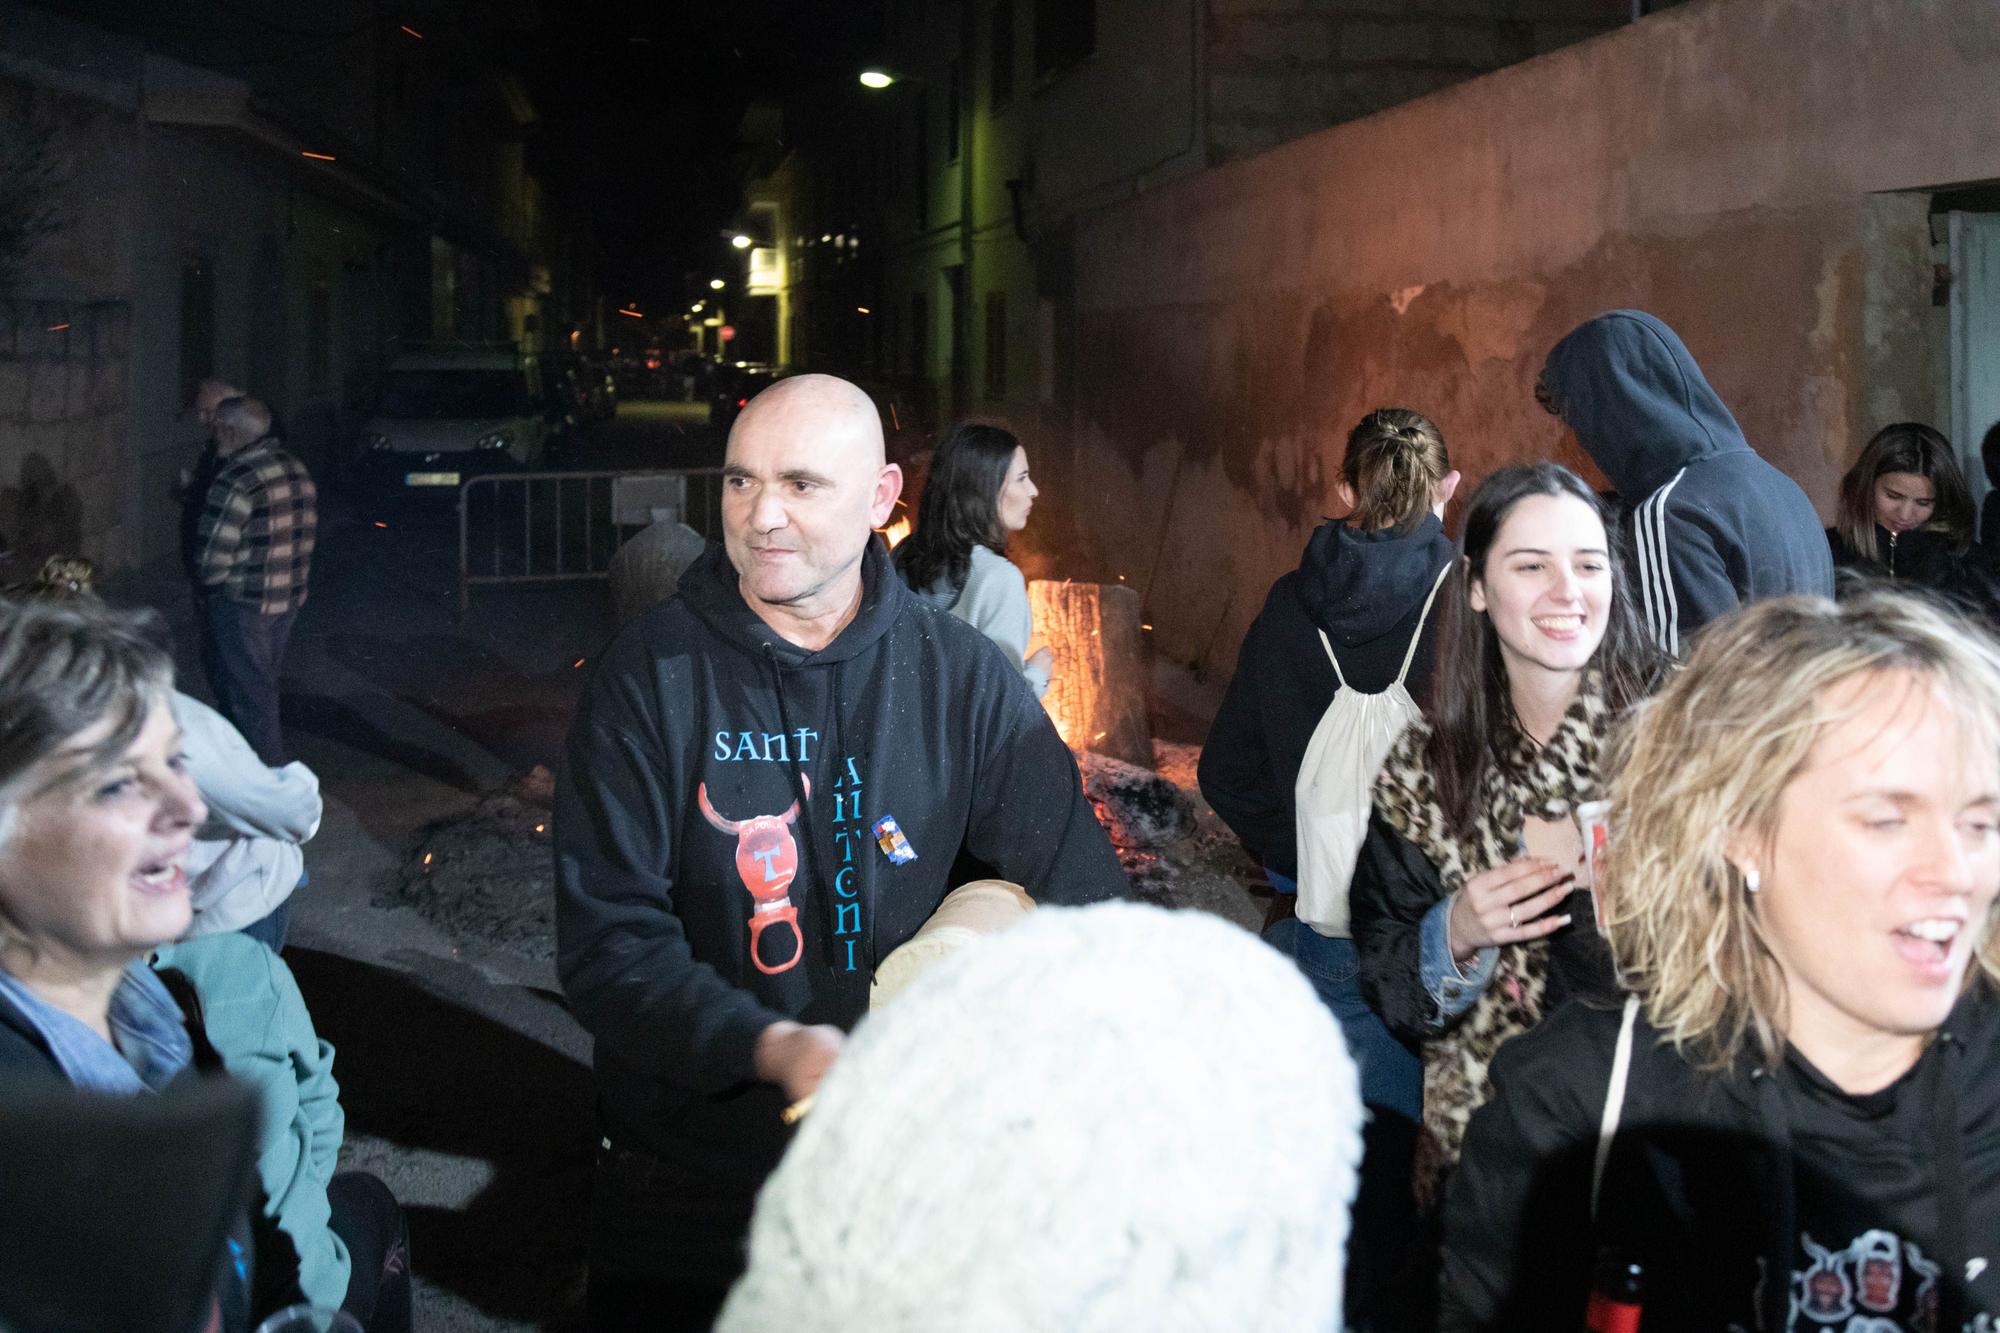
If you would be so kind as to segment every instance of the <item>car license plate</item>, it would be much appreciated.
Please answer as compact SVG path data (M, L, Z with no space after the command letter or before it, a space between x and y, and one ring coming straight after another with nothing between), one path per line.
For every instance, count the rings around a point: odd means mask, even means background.
M460 473L453 471L441 471L439 472L413 472L406 474L406 484L410 486L458 486L461 480Z

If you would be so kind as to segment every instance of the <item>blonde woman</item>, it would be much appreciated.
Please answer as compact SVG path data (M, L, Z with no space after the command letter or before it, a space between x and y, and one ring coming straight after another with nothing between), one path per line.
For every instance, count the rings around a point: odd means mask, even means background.
M1711 629L1685 670L1638 715L1614 755L1607 942L1633 998L1624 1008L1574 1005L1499 1053L1491 1102L1473 1119L1447 1201L1442 1329L1577 1328L1598 1257L1643 1266L1645 1331L1841 1329L1880 1333L1994 1328L2000 1315L2000 1273L1986 1270L2000 1248L2000 1017L1993 987L2000 951L1989 931L2000 871L2000 647L1955 614L1884 591L1841 603L1798 597L1762 603Z

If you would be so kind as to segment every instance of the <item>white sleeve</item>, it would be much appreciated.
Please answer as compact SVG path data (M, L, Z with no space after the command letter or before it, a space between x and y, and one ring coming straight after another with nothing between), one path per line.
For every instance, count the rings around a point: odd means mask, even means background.
M1047 670L1026 666L1027 647L1032 635L1032 616L1024 575L1010 561L984 547L974 547L968 580L951 612L996 642L1021 669L1039 699L1049 684Z
M183 747L190 773L209 812L209 829L219 826L238 834L298 844L308 840L316 833L323 812L317 777L305 764L296 761L280 768L266 766L236 728L210 707L178 691L173 695L173 710L183 732Z

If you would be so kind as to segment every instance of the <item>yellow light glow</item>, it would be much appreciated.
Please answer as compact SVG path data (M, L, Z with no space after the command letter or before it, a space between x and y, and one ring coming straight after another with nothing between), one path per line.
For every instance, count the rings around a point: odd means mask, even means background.
M894 76L883 70L875 68L862 70L858 77L861 84L865 87L876 90L885 89L897 82Z
M743 234L737 234L731 238L731 243L734 248L741 250L750 248L754 242L750 236Z
M720 291L724 289L726 284L723 279L717 278L711 280L709 285L711 290Z

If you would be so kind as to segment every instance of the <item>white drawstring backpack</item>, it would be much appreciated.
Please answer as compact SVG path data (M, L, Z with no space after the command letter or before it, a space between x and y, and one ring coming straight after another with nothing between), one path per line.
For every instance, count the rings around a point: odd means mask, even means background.
M1324 629L1318 633L1341 686L1309 739L1295 787L1298 871L1296 915L1305 924L1326 938L1349 938L1349 886L1370 818L1373 784L1388 753L1407 726L1421 714L1404 684L1435 597L1453 566L1448 562L1435 579L1394 682L1378 693L1363 693L1348 685Z

